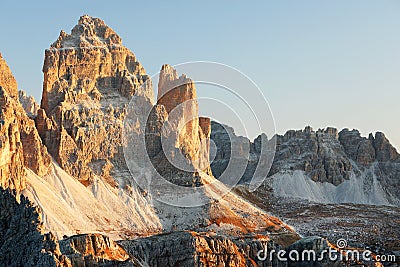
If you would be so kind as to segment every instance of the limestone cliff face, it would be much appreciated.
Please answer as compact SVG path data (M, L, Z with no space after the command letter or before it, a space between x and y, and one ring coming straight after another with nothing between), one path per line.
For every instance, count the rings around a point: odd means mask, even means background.
M399 178L400 172L400 155L394 147L390 143L383 133L378 132L374 135L371 133L368 138L361 136L359 132L360 131L344 129L339 134L339 139L349 157L357 163L357 167L362 171L370 171L370 173L379 177L379 182L388 195L391 203L400 205L400 201L398 197L400 194Z
M291 173L298 171L303 172L314 181L320 183L327 182L337 186L354 177L363 178L364 188L370 188L371 184L378 183L383 188L382 198L388 199L389 203L398 205L400 201L397 197L399 193L398 179L400 172L400 156L396 150L390 143L383 133L370 134L368 138L360 136L360 131L344 129L340 132L334 128L319 129L315 132L311 127L307 127L303 130L289 130L283 135L275 135L276 145L276 154L270 171L265 177L273 176L274 174ZM218 178L224 172L231 158L231 143L239 143L238 150L242 147L250 146L247 168L241 179L241 183L248 183L252 178L254 171L253 167L258 161L259 153L259 142L260 136L252 142L246 138L237 137L231 128L212 121L211 139L215 142L217 150L215 159L211 164L213 174ZM379 182L374 182L374 177L378 177Z
M121 38L101 20L87 16L82 16L69 35L62 30L57 41L45 52L43 94L41 105L36 121L37 127L41 136L49 151L62 168L85 184L90 184L93 175L98 175L111 184L124 183L123 178L128 172L124 162L122 150L123 140L122 135L123 121L130 98L136 93L152 99L153 95L150 81L143 68L131 51L122 45Z
M131 256L142 260L144 266L164 266L168 267L177 266L185 267L200 266L229 266L234 267L257 266L263 267L266 266L286 266L286 263L277 261L275 257L272 262L268 260L262 261L257 258L257 252L266 246L270 249L279 249L278 245L271 242L267 237L259 236L255 238L243 236L238 238L232 238L212 235L205 233L199 233L192 231L186 232L177 232L165 235L148 238L129 241L121 241L120 243Z
M1 52L0 54L0 85L7 91L9 95L14 97L18 95L18 88L16 80L13 75L4 58L3 58Z
M28 96L25 91L19 90L18 94L19 100L22 106L30 118L35 118L40 107L32 96Z
M199 118L198 113L198 106L195 83L185 75L178 76L177 70L167 64L162 66L159 78L158 89L157 104L164 106L167 115L165 119L167 123L162 134L164 150L169 152L176 151L168 159L178 166L182 164L183 169L191 171L204 171L209 172L209 142L211 127L209 118ZM188 163L189 166L185 165L186 159Z
M35 127L34 121L30 119L21 105L18 99L18 92L16 83L4 60L1 57L0 61L2 72L0 78L0 187L15 189L19 191L25 188L25 179L26 173L24 168L26 167L32 170L37 174L43 176L48 172L51 160L46 148L42 143L38 133Z
M138 266L125 251L121 246L108 237L100 234L83 234L81 235L73 236L59 241L61 253L70 259L72 266L76 267L85 266L132 266Z

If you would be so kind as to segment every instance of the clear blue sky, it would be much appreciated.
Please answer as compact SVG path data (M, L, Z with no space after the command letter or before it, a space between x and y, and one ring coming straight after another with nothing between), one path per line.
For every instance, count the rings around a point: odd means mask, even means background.
M270 103L276 122L277 131L282 134L288 129L298 129L308 125L318 128L327 126L357 128L364 134L381 130L400 149L400 127L399 123L400 95L400 1L371 1L367 0L351 1L208 1L185 1L1 1L0 6L0 50L15 74L20 88L40 99L43 75L41 71L44 51L57 37L62 28L68 32L76 23L80 15L85 14L101 18L121 36L125 45L135 53L150 75L156 73L163 63L175 64L195 60L208 60L228 64L247 74L259 85Z

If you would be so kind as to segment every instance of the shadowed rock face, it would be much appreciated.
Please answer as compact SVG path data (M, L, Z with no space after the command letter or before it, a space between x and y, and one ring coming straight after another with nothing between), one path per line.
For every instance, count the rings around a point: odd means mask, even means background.
M23 266L36 266L40 267L63 266L67 267L71 265L69 259L62 255L59 249L58 242L51 233L43 234L42 224L39 209L33 206L31 202L22 195L18 204L15 191L4 190L0 187L0 204L1 208L0 215L0 265L12 267Z
M307 127L303 130L290 130L283 135L276 135L276 151L275 158L268 176L285 172L302 171L315 182L327 182L337 186L347 180L353 175L359 178L365 171L370 175L376 175L385 192L386 196L392 204L399 204L397 197L400 193L399 181L400 169L400 155L383 134L379 132L366 138L361 136L358 131L345 129L339 132L333 128L321 129L314 131L311 127ZM237 143L242 139L242 146L250 146L249 155L243 155L243 158L248 158L248 163L246 171L241 179L242 184L250 181L253 175L252 168L257 162L259 152L256 147L260 136L252 143L246 138L236 136L231 128L212 121L211 139L215 142L217 148L216 157L211 164L212 172L217 178L223 173L231 158L231 142Z
M47 174L51 160L46 148L43 144L35 127L34 121L29 118L18 100L18 95L17 86L11 72L2 58L0 60L0 67L2 72L0 76L0 187L15 189L19 191L25 189L25 179L26 173L24 167L29 168L37 174L42 176Z
M288 131L282 136L276 135L277 143L276 154L270 175L274 174L280 171L287 170L300 170L304 171L310 176L312 180L319 182L328 182L337 185L350 178L351 172L353 168L338 138L338 134L337 130L333 128L329 128L322 130L314 131L311 127L307 127L302 131Z
M152 101L153 95L150 81L143 68L131 51L122 45L121 38L101 20L87 16L82 16L69 35L62 30L57 41L45 52L43 94L41 105L36 121L39 132L50 153L63 169L86 185L91 183L93 175L98 175L111 184L116 186L118 181L123 187L127 181L123 177L129 175L124 159L122 151L123 140L122 135L123 122L126 112L126 107L131 97L135 94L140 94Z
M2 208L0 214L0 266L7 266L11 267L24 266L53 267L69 267L98 266L139 266L121 247L108 237L98 234L88 234L75 236L59 241L55 237L52 233L44 233L40 209L36 207L26 198L22 195L18 204L15 191L4 190L0 188L0 205Z
M9 95L14 97L18 95L18 88L17 83L11 71L1 53L0 54L0 84Z

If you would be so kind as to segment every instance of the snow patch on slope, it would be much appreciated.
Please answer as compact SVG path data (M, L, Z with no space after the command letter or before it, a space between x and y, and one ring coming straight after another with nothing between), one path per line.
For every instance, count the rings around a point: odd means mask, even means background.
M326 182L323 183L314 181L302 171L292 171L294 172L278 173L272 176L272 187L275 195L285 197L298 198L320 203L354 203L361 204L384 205L391 205L385 192L373 172L366 172L359 176L352 174L349 180L347 180L337 186Z
M54 164L51 174L43 178L28 170L27 185L27 189L21 192L42 209L42 217L46 230L54 233L60 238L64 235L68 236L83 233L101 233L106 234L112 238L117 239L160 232L161 224L148 200L136 191L129 195L121 189L113 188L99 179L95 180L92 186L87 188L60 168L58 165Z

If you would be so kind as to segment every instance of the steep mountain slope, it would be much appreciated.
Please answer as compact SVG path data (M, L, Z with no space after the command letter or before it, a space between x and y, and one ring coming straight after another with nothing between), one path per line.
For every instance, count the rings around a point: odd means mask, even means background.
M143 236L160 232L162 227L160 222L148 200L145 198L136 190L130 193L112 187L107 183L98 178L93 178L93 183L87 188L69 175L55 163L48 175L40 177L29 170L26 180L26 188L22 193L26 196L41 209L44 226L45 230L53 232L59 238L84 233L101 233L106 234L115 240Z

